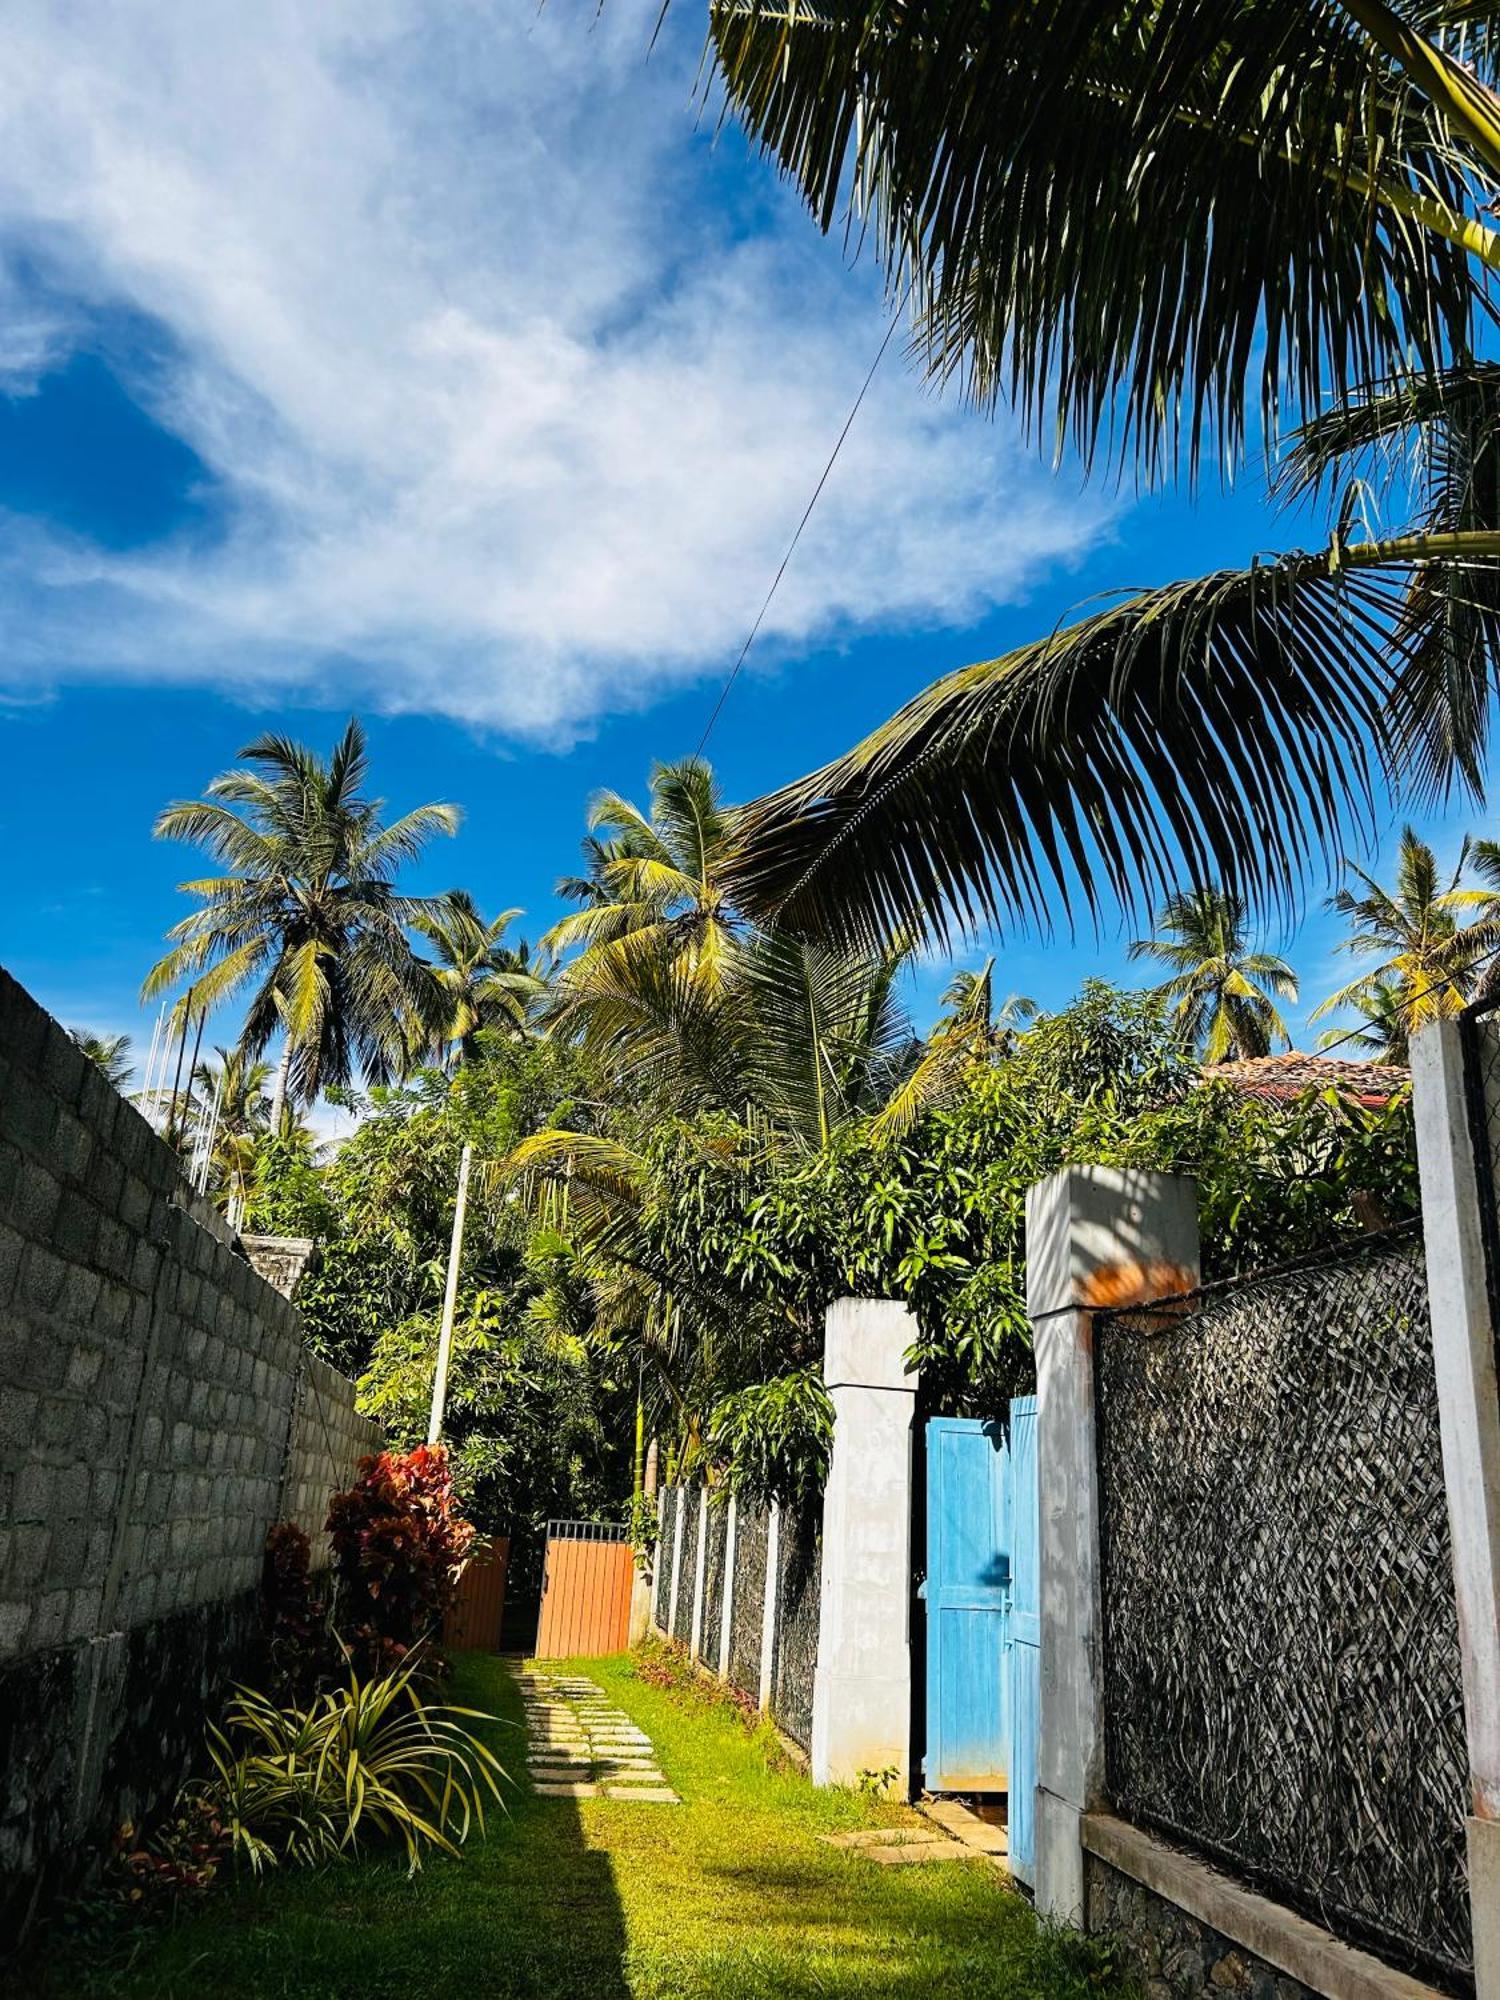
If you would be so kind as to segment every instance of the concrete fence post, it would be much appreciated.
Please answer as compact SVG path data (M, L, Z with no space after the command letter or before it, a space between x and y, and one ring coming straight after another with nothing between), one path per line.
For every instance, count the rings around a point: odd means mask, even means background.
M904 1360L917 1332L915 1319L898 1301L844 1299L826 1309L824 1377L834 1408L832 1449L824 1502L818 1648L810 1755L816 1784L856 1783L862 1770L896 1770L902 1796L910 1784L911 1684L909 1612L912 1575L912 1439L917 1379Z
M773 1696L773 1681L778 1609L780 1512L779 1501L772 1500L769 1510L766 1562L762 1609L762 1625L758 1698L759 1707L764 1712L769 1712Z
M1040 1912L1077 1924L1085 1914L1082 1816L1105 1805L1098 1486L1096 1477L1092 1321L1094 1309L1127 1305L1192 1288L1199 1280L1199 1250L1194 1182L1140 1170L1074 1167L1030 1188L1025 1206L1028 1303L1037 1366L1040 1499L1041 1701L1036 1820L1036 1905Z
M706 1484L700 1488L698 1527L696 1546L693 1602L691 1623L690 1654L695 1661L699 1658L702 1650L708 1521L709 1494Z
M728 1681L735 1591L736 1546L737 1534L737 1499L731 1494L727 1503L724 1577L717 1662L718 1677L722 1680Z
M1432 1023L1412 1038L1411 1063L1440 1434L1452 1549L1471 1787L1467 1842L1477 2000L1500 2000L1500 1409L1495 1328L1481 1219L1481 1201L1493 1198L1488 1173L1481 1179L1476 1167L1464 1030L1456 1020ZM1483 1016L1468 1029L1500 1068L1500 1020ZM1479 1076L1472 1086L1488 1113L1500 1111L1498 1081Z

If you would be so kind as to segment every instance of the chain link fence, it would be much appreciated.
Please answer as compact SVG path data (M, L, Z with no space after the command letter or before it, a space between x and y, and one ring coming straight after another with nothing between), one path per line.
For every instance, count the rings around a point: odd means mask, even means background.
M1118 1811L1202 1850L1349 1939L1451 1978L1466 1979L1473 1964L1464 1852L1467 1767L1458 1646L1422 1243L1415 1226L1326 1257L1153 1306L1095 1316L1108 1786Z

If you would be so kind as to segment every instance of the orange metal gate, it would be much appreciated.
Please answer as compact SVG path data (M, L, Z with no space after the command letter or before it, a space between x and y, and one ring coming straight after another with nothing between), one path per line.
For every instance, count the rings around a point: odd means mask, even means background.
M455 1597L444 1619L443 1644L449 1651L482 1650L496 1653L500 1650L509 1550L509 1537L496 1537L476 1542L474 1550L460 1578Z
M619 1524L561 1520L549 1522L543 1591L535 1652L538 1657L601 1656L625 1650L628 1644L634 1560L627 1527Z

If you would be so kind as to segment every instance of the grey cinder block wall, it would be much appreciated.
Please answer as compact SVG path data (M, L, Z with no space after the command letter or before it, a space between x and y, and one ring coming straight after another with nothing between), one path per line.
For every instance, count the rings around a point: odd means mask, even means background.
M164 1803L199 1755L205 1716L254 1661L256 1597L265 1531L280 1518L297 1519L327 1562L321 1531L329 1492L347 1484L359 1456L379 1446L377 1427L355 1413L352 1384L305 1350L296 1308L253 1270L221 1216L186 1185L176 1156L14 980L0 970L0 1949L55 1883L66 1880L120 1823Z

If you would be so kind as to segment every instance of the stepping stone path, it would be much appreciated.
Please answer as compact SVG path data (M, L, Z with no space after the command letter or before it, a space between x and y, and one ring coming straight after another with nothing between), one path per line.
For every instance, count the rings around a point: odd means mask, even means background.
M862 1859L880 1865L905 1865L962 1860L976 1858L976 1850L943 1832L906 1828L885 1828L817 1836L823 1844L855 1853Z
M625 1713L609 1705L602 1689L589 1679L532 1667L518 1672L526 1718L529 1762L536 1793L544 1797L608 1799L662 1804L680 1802L660 1771L650 1739Z

